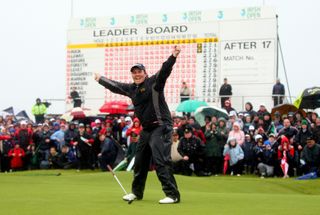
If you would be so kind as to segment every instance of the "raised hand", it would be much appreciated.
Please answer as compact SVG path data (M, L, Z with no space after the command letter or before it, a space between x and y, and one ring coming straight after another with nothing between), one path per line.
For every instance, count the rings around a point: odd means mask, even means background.
M172 55L175 57L179 57L177 56L179 55L181 51L181 47L177 45L174 47L173 53L172 51Z
M98 73L96 73L94 74L94 78L96 81L100 81L99 80L101 77L102 76Z

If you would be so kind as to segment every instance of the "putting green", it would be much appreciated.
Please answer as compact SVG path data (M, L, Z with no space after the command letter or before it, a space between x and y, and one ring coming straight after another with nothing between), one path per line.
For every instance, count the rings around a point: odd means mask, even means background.
M76 172L72 170L66 171L50 170L46 171L34 171L0 174L0 214L9 215L24 215L28 214L37 215L54 215L74 214L78 215L105 214L129 215L136 214L185 214L267 214L279 214L283 215L306 214L320 214L320 180L297 181L293 179L283 179L277 178L263 179L253 176L243 176L239 177L233 176L203 177L195 177L176 176L181 194L181 203L172 205L158 205L158 200L164 197L160 185L154 172L149 172L144 200L136 201L129 205L121 199L123 192L110 173L84 171ZM129 192L133 173L117 172L118 177ZM60 172L61 176L55 176Z

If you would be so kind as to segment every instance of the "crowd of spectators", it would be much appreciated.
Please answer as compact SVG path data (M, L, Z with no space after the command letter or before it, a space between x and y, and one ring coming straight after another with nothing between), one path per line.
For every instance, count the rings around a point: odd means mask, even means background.
M230 101L226 100L229 106L225 107L229 115L228 119L206 116L205 125L201 127L194 117L189 115L179 116L172 115L174 123L173 127L171 155L173 167L175 174L206 176L224 174L239 175L246 174L255 174L261 177L289 177L301 175L312 172L319 172L320 162L320 119L316 113L310 111L305 117L299 112L282 115L276 112L273 117L263 104L255 112L250 102L246 103L244 111L237 112L231 106ZM42 123L36 124L25 121L15 122L13 116L0 117L0 131L1 171L6 172L33 169L46 169L55 168L68 169L72 168L77 170L99 168L105 172L107 164L114 165L120 151L129 163L134 157L136 147L142 128L138 119L133 116L107 116L104 120L96 119L87 124L81 122L67 122L62 119L47 119ZM151 161L150 169L154 168Z

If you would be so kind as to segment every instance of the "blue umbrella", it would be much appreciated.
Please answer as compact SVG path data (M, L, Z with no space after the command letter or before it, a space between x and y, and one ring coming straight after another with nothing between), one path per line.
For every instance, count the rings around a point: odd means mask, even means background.
M208 106L208 104L207 103L203 101L193 100L186 100L179 104L176 110L178 112L186 112L190 113L191 112L195 112L196 109L202 106Z

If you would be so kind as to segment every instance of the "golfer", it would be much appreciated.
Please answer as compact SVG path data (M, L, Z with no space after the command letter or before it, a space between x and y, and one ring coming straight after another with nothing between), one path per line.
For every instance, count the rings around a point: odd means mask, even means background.
M160 70L154 75L148 77L144 65L138 63L132 66L131 73L134 83L122 83L111 80L96 73L94 79L106 88L115 93L127 96L131 99L135 109L135 114L141 122L143 129L140 134L140 139L137 146L135 158L134 178L132 185L132 193L122 197L125 201L136 200L142 200L151 158L155 164L157 176L160 181L166 197L158 202L161 204L170 204L180 202L180 195L173 173L170 154L171 152L172 121L169 109L165 100L164 93L164 89L166 81L170 74L178 56L181 50L180 46L175 46L171 56L163 64Z

